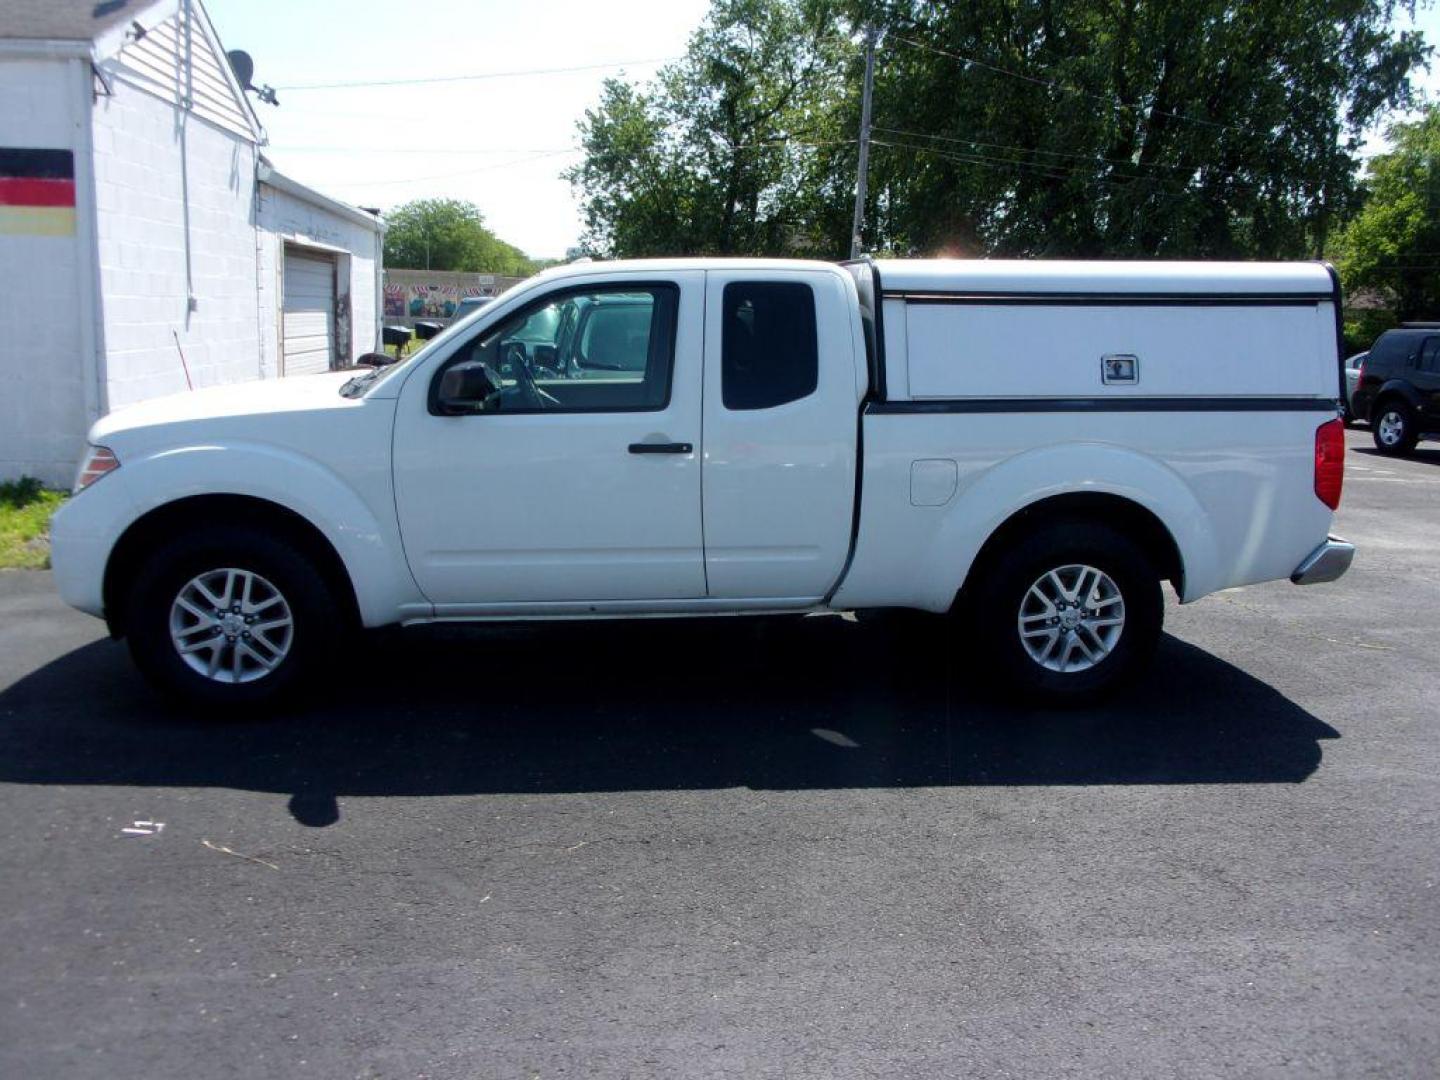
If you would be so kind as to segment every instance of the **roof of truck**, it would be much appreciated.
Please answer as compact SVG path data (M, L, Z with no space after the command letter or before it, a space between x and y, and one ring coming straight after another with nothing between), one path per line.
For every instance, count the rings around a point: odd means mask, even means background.
M876 259L883 291L905 293L1100 294L1269 296L1290 295L1330 299L1337 286L1328 265L1318 262L1211 262L1090 260ZM842 273L841 265L830 262L760 258L689 258L676 258L578 262L550 268L524 284L614 273L663 273L686 270L737 270L754 273L824 269Z
M1320 262L1228 262L939 259L876 260L884 292L1066 293L1289 294L1332 296L1335 288L1330 269Z

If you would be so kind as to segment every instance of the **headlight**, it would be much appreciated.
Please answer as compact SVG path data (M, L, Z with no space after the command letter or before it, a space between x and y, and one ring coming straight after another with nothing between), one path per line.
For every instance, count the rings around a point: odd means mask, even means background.
M81 466L74 487L74 493L78 493L108 473L118 468L120 464L113 451L106 447L93 445L88 448L88 453Z

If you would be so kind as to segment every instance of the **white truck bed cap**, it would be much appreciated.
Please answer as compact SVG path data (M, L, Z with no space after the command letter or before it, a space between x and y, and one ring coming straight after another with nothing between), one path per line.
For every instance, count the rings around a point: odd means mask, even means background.
M876 261L884 293L990 293L1235 294L1332 296L1335 287L1328 268L1322 263L1137 261L1097 260L882 259Z

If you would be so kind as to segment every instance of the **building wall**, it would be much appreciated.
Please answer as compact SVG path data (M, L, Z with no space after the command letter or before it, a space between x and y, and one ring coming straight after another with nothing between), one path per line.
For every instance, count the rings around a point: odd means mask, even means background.
M348 304L349 333L336 351L337 361L348 364L361 354L379 349L376 303L380 253L377 231L263 182L259 185L258 222L259 309L261 313L261 350L263 375L270 378L279 374L283 253L287 243L338 257L337 299L342 307Z
M77 197L74 231L68 235L35 235L12 223L0 235L0 413L0 480L31 474L54 486L69 486L84 445L84 432L98 413L94 367L94 288L87 289L84 276L90 272L88 207ZM90 91L89 66L78 59L0 59L0 148L65 149L73 153L77 190L87 183L84 103Z
M255 170L257 150L253 143L117 77L112 96L102 96L95 105L93 131L99 262L110 408L188 389L183 357L195 388L256 378L262 374L256 290Z

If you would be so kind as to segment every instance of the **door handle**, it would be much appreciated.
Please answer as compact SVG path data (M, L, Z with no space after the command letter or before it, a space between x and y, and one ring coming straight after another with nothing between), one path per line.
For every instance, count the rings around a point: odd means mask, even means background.
M693 444L685 442L638 442L629 444L628 450L632 454L688 454L693 452Z

